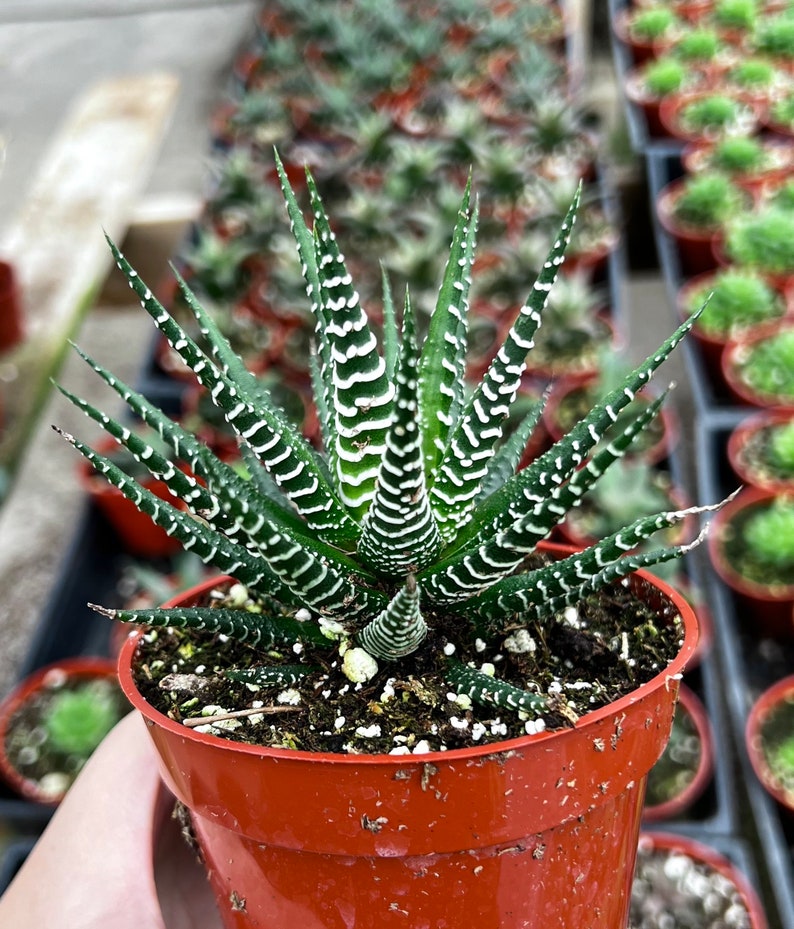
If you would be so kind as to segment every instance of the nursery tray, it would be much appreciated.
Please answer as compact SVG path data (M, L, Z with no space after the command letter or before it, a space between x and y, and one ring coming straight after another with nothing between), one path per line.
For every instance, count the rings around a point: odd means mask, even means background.
M648 155L647 162L648 191L658 257L667 293L671 315L677 325L676 298L679 289L687 279L683 272L675 243L659 222L655 206L657 194L665 185L683 175L683 169L680 157L674 154L656 154ZM716 414L738 417L749 411L750 407L741 405L731 396L712 381L705 366L698 345L692 337L683 341L684 359L698 413L708 416Z
M633 64L631 52L617 37L610 26L610 39L616 79L623 104L629 136L632 147L636 152L648 155L654 154L678 156L682 150L683 142L670 137L655 137L650 134L646 118L641 109L627 99L624 92L624 77ZM630 5L624 0L609 0L609 15L610 23L614 22L616 14Z
M744 731L749 710L754 698L775 681L790 673L794 665L794 643L783 643L759 637L742 625L734 596L710 568L705 578L715 626L715 648L722 666L722 678L725 683L725 703L737 753L740 775L749 804L749 814L743 828L756 830L753 845L766 867L766 894L776 902L780 925L785 929L794 929L794 823L783 814L777 804L757 780L744 747ZM705 421L703 428L697 430L697 456L699 463L699 496L702 503L709 503L723 498L739 484L728 464L726 449L729 434L742 417L734 414L723 414Z

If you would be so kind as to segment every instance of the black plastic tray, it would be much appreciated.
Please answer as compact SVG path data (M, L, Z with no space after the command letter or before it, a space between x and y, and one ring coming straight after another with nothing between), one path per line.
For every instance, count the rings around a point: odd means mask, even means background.
M722 668L722 679L725 683L724 698L736 751L741 785L749 806L743 822L745 832L755 830L752 839L756 852L765 864L766 893L776 902L781 927L794 929L794 826L756 778L744 747L744 730L751 703L761 691L794 669L794 642L782 643L759 637L742 624L733 595L709 566L706 573L706 581L715 624L715 646ZM727 461L726 444L731 431L743 417L725 413L705 421L696 436L699 471L699 495L702 503L714 502L723 498L739 484L738 480L732 473Z

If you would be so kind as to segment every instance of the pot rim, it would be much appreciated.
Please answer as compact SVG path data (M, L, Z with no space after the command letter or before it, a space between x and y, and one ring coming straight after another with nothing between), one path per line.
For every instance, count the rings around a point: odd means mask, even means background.
M762 729L768 715L790 694L794 700L794 673L781 679L763 691L755 700L750 709L746 723L744 736L745 748L754 772L763 786L778 803L790 810L794 811L794 796L782 790L772 774L761 747L762 739Z
M11 763L5 751L6 736L12 716L33 694L40 690L47 677L58 671L64 672L67 677L92 678L96 677L116 679L117 675L117 667L114 659L95 656L69 656L47 664L32 671L19 681L0 703L0 776L19 794L25 798L47 806L56 806L61 800L63 795L52 797L46 796L39 791L36 782L24 776Z
M763 906L756 891L743 871L716 848L699 840L682 834L653 829L641 832L639 838L639 849L648 848L673 851L677 849L711 867L730 880L740 894L749 912L752 929L767 929L768 924Z
M759 325L740 337L729 340L723 349L721 357L721 366L724 379L734 394L744 402L756 408L773 408L779 410L794 410L794 397L785 397L781 395L767 394L756 391L744 382L737 369L737 355L743 351L748 350L761 342L787 330L794 330L794 317L785 316Z
M794 413L774 408L756 412L741 420L730 433L727 444L726 451L731 468L740 480L749 486L776 493L794 492L794 476L791 480L779 479L771 479L767 481L758 478L756 472L746 465L742 458L742 453L748 439L766 428L787 423L794 422Z
M479 746L409 755L367 754L349 754L296 750L239 743L188 728L161 713L145 700L136 687L132 675L132 666L137 646L145 630L130 633L119 652L118 673L121 687L130 702L146 719L149 725L156 725L177 736L242 754L294 760L301 759L343 765L385 765L402 768L411 763L423 764L475 759L515 751L571 733L577 733L587 726L620 716L621 712L661 687L677 686L688 663L696 650L698 638L698 622L693 609L684 597L663 581L642 570L637 570L633 575L648 583L670 602L682 619L683 639L677 653L667 666L643 685L615 701L586 714L570 729L557 729ZM226 575L220 575L194 587L163 605L168 607L198 595L230 578ZM548 542L549 550L571 553L571 547Z

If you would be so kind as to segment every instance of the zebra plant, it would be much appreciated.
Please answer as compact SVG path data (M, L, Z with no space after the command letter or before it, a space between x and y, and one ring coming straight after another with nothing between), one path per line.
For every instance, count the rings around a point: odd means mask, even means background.
M691 317L560 441L523 470L517 465L540 412L540 403L507 436L504 429L546 301L564 257L578 202L577 193L528 298L479 385L465 385L467 316L478 212L468 184L463 196L437 301L420 350L415 315L408 294L398 315L385 275L382 336L379 341L355 290L312 177L307 177L313 224L308 224L277 158L281 184L315 320L314 393L323 433L324 454L315 450L277 408L235 354L183 280L178 281L201 329L196 342L155 298L112 242L113 255L146 312L207 390L237 434L247 474L222 461L148 401L82 352L82 357L143 422L155 429L184 467L178 467L125 426L61 387L63 393L116 439L171 489L178 507L153 495L104 457L73 436L65 436L108 480L186 548L242 584L266 608L203 607L102 612L125 622L216 631L260 645L296 640L338 650L350 680L370 680L379 663L403 659L422 648L434 616L463 616L485 634L522 618L550 619L582 597L642 567L677 557L683 549L667 548L637 555L636 547L650 535L685 518L686 510L641 519L580 553L522 571L525 561L612 462L619 459L658 411L662 397L642 409L608 445L598 440L695 322ZM528 710L543 705L544 698L456 660L445 656L447 684L476 702ZM252 683L293 684L307 669L299 665L260 667L239 674Z

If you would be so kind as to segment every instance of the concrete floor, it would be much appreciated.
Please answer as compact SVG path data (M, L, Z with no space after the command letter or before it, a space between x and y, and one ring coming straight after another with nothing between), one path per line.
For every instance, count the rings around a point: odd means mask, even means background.
M5 168L0 180L0 225L20 207L42 151L70 101L94 81L114 75L165 68L178 74L183 86L172 126L153 170L146 196L149 201L200 198L207 175L208 118L214 104L222 97L234 51L251 33L256 2L183 0L116 0L110 4L97 0L5 0L0 6L0 133L5 143ZM74 477L75 453L50 431L51 422L91 439L87 421L59 397L52 396L41 416L13 490L0 509L0 696L10 689L59 570L83 499ZM106 293L87 317L76 341L126 380L133 380L151 332L149 321L137 307L117 302L115 291ZM648 272L628 278L626 287L631 355L655 347L674 322L658 274ZM59 378L79 395L90 396L94 381L88 381L85 366L70 357ZM145 258L164 261L178 230L178 223L162 238L142 241ZM683 385L675 399L691 427L685 381L678 358L665 374ZM685 428L683 452L687 461L690 433Z

